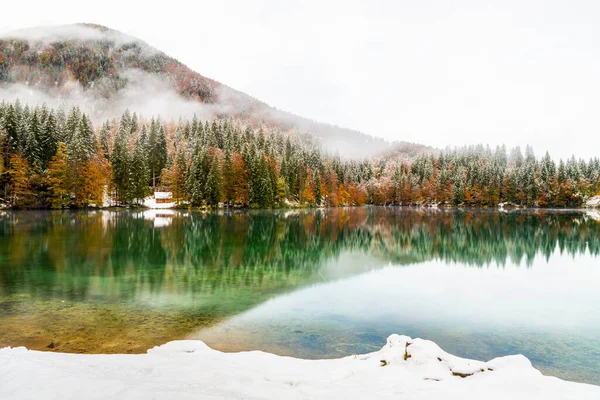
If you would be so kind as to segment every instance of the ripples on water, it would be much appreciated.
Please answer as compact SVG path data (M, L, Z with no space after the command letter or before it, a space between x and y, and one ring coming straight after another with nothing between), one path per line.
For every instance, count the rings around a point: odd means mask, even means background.
M600 384L600 314L596 310L600 299L598 257L600 253L600 222L582 212L551 212L433 211L390 208L362 208L303 211L208 214L167 211L29 212L5 213L0 219L0 344L66 352L142 352L155 345L180 338L199 338L222 350L258 349L307 358L336 357L379 349L389 334L398 333L432 339L448 351L466 357L487 359L506 354L523 353L545 372L571 379Z

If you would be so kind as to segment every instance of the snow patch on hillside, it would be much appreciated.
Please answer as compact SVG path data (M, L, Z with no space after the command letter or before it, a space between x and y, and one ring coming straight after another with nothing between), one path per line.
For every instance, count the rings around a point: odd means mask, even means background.
M563 399L600 399L600 387L564 381L557 378L542 376L524 356L507 356L484 362L460 358L447 353L430 341L392 334L382 349L373 353L330 360L303 360L260 352L224 353L213 350L201 341L175 341L152 349L143 355L92 355L68 354L28 351L24 347L0 349L0 399L42 398L97 399L113 398L158 399L238 398L267 399L325 398L354 399L542 399L546 400Z

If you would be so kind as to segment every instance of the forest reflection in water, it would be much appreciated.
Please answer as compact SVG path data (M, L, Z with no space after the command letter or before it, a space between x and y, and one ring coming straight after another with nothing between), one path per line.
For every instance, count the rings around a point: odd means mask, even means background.
M226 213L194 213L174 211L6 212L0 219L0 345L25 345L30 348L58 351L95 353L140 352L170 340L179 339L252 309L266 300L316 284L326 284L389 266L399 267L432 261L474 268L511 265L526 269L537 258L550 259L555 253L572 257L597 257L600 252L600 223L583 212L478 211L474 210L447 211L365 207L361 208L288 211L261 211Z

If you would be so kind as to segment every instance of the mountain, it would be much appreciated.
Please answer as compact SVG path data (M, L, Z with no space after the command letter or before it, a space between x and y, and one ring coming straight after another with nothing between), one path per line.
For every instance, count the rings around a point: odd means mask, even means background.
M357 131L317 122L272 107L263 102L214 80L203 76L176 60L136 38L100 25L77 24L51 27L39 27L12 32L0 38L0 99L12 101L18 98L25 103L62 103L80 106L97 121L119 115L126 109L148 116L157 115L170 119L197 114L200 118L229 117L278 128L284 131L295 130L312 134L320 139L325 148L348 157L355 157L387 153L403 153L401 149L410 148L412 152L406 157L433 150L427 147L404 142L391 143Z

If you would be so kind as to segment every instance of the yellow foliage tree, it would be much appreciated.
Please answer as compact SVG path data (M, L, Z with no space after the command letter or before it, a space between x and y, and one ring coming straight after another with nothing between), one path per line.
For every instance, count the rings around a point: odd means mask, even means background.
M110 170L106 161L102 156L97 154L81 165L77 179L77 183L75 186L75 206L85 208L91 205L101 206L103 203L104 192L108 177L110 176Z
M18 154L15 154L11 156L9 164L10 165L9 172L11 186L12 202L13 206L17 208L29 208L34 202L34 194L31 188L29 165L26 159L22 156Z
M68 163L68 158L66 145L60 142L56 153L52 158L48 165L48 173L46 178L46 182L48 189L46 200L52 209L60 209L69 205L70 201L71 186L70 171Z

